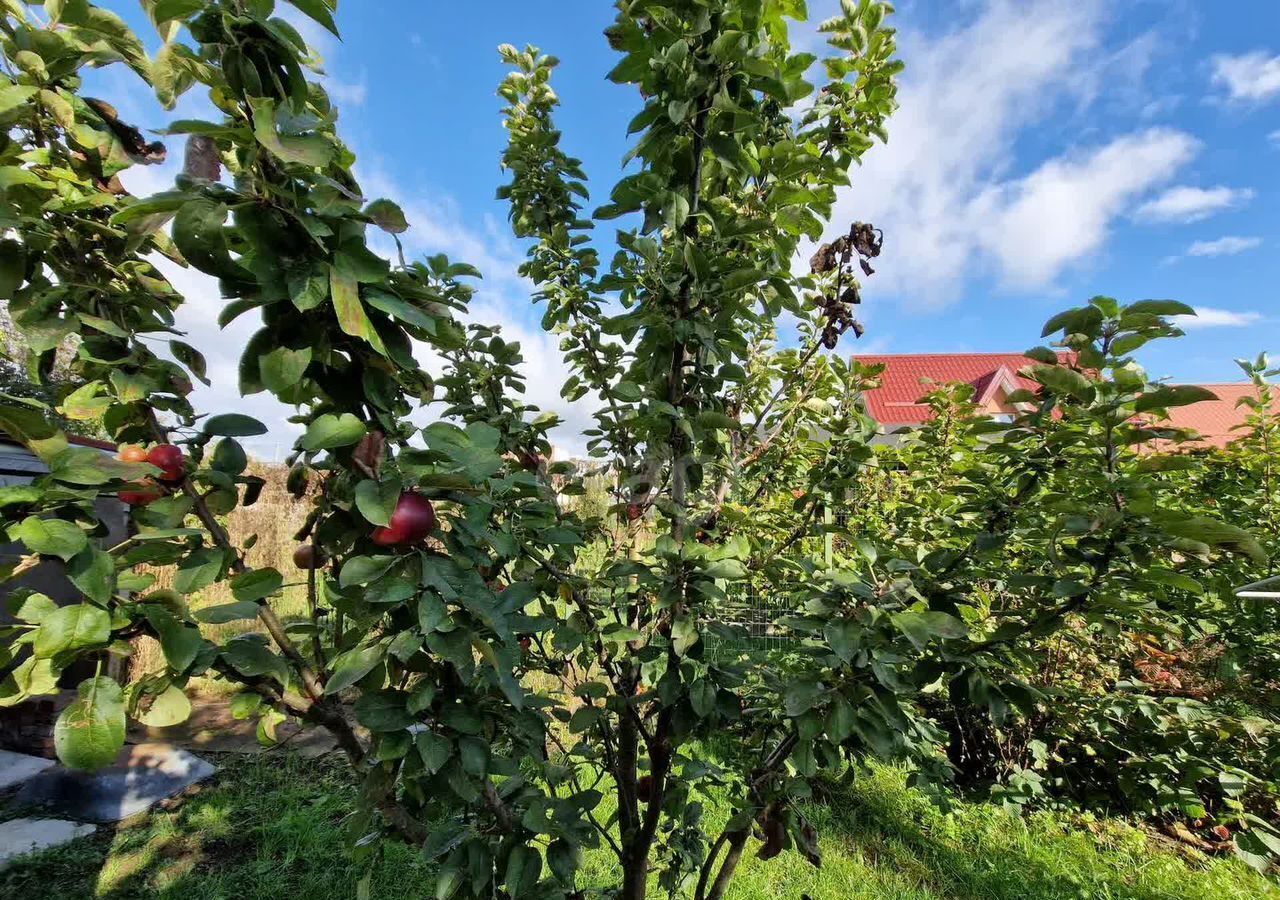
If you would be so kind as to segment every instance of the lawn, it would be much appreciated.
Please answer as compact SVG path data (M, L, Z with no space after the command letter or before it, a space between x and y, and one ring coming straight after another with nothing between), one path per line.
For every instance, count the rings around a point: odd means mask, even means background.
M901 771L878 766L849 787L833 786L828 798L807 810L820 832L824 864L818 871L792 853L766 863L748 857L730 896L738 900L843 900L939 900L943 898L1206 898L1280 898L1280 890L1234 860L1190 862L1138 830L1117 822L1068 826L1048 814L1020 820L989 804L961 804L945 815L906 786ZM349 852L341 824L354 796L338 760L309 761L279 753L256 757L220 756L213 760L223 768L215 782L177 808L25 860L0 873L0 897L80 900L89 897L237 898L348 898L365 869ZM427 868L408 848L393 845L372 869L372 898L426 898ZM600 850L587 857L583 884L609 883L609 855Z

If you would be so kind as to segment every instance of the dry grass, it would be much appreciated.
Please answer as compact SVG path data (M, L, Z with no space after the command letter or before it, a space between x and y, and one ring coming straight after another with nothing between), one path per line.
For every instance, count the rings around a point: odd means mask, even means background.
M297 545L294 535L302 525L310 507L310 498L294 499L285 488L287 470L284 466L250 462L247 474L261 476L266 482L258 501L250 507L239 506L223 519L230 537L235 546L243 547L256 537L245 556L250 567L274 567L284 575L287 585L302 581L306 575L293 565L292 554ZM130 670L133 677L163 669L163 658L158 645L152 638L136 639ZM272 601L273 608L285 619L306 613L305 588L294 584ZM219 625L201 625L202 632L211 640L220 641L249 630L262 630L259 624L247 620ZM190 598L189 605L193 610L232 601L232 597L226 583L219 583ZM139 568L154 576L156 589L172 587L176 567L143 567Z

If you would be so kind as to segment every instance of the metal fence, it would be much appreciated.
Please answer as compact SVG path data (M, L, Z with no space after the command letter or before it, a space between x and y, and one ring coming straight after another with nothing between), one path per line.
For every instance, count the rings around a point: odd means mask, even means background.
M716 615L707 622L711 629L704 629L709 650L715 655L727 656L749 653L785 650L797 644L801 638L783 624L785 618L796 611L794 602L781 593L771 589L768 584L750 581L732 584L727 588L728 599L716 607ZM843 533L848 525L850 516L846 508L833 509L829 507L824 520L829 525L834 524L837 532ZM829 534L824 542L822 556L827 567L833 564L833 552L843 548L844 541ZM715 633L714 625L729 626L720 633Z
M730 586L728 600L717 606L716 624L728 627L724 629L704 631L709 649L713 655L734 655L782 650L794 645L799 638L780 621L795 609L780 595L752 582L744 582Z

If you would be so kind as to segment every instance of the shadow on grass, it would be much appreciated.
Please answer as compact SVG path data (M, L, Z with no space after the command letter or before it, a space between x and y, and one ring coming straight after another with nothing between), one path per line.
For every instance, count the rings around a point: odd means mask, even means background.
M1096 833L1045 812L1024 818L990 804L957 803L947 813L905 786L905 773L888 767L875 767L862 773L852 786L827 781L823 801L812 805L812 819L826 840L858 855L870 869L901 874L924 890L924 896L1002 900L1033 898L1118 898L1146 900L1280 897L1278 888L1234 859L1191 864L1153 843L1142 831L1114 822L1100 824Z
M850 787L832 782L807 812L820 832L825 865L816 871L794 853L766 862L755 859L753 845L730 894L731 900L881 900L1129 898L1133 900L1280 898L1280 891L1239 864L1219 861L1197 868L1149 843L1140 831L1117 825L1106 825L1101 836L1068 826L1048 814L1023 820L990 805L961 803L945 814L905 786L905 773L888 767L872 767ZM90 897L260 900L350 898L367 864L354 861L342 823L354 802L354 789L341 759L308 760L282 753L253 757L209 755L221 770L215 781L174 810L163 810L64 847L25 858L0 873L0 896L6 900L83 900ZM427 869L412 849L389 843L383 860L372 868L371 896L383 900L432 896ZM583 883L612 884L614 866L606 850L589 853ZM726 815L722 807L709 811L709 825Z
M63 847L22 858L0 874L0 897L21 900L72 900L153 897L198 900L229 898L256 900L296 897L312 900L355 896L356 883L365 869L353 860L341 822L354 804L354 792L343 762L335 759L309 760L285 754L256 757L209 754L220 770L212 783L171 811L157 810ZM426 874L412 849L394 845L387 847L386 860L374 869L372 897L393 899L426 896Z

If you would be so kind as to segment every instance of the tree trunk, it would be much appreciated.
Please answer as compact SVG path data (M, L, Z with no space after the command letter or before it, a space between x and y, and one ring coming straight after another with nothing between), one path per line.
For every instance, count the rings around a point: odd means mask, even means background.
M620 896L621 900L644 900L647 892L648 858L648 847L644 848L643 852L637 852L640 848L633 845L626 848L626 859L623 864L623 877Z

